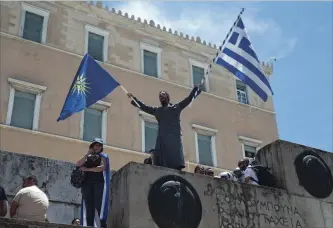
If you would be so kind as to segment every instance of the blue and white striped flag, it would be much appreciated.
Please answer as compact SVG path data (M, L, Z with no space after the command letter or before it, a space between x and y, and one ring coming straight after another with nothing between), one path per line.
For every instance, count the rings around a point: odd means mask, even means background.
M243 82L251 88L263 101L267 101L268 96L272 96L273 92L256 54L253 49L250 41L244 26L242 19L239 16L239 19L231 34L230 38L222 48L215 60L215 63L224 67L236 76Z

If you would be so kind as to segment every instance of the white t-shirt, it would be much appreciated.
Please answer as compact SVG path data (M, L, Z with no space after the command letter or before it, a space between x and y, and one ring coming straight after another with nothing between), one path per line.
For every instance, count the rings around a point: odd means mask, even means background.
M28 220L39 221L45 221L46 217L46 213L49 206L49 202L48 198L44 192L40 190L37 186L29 186L31 187L26 187L20 190L16 195L13 200L14 201L18 203L17 213L16 214L15 218L19 218Z
M251 167L250 165L249 165L244 172L244 176L245 178L250 177L251 177L255 180L258 181L258 178L255 172ZM252 181L250 178L249 184L258 185L260 184L256 183L258 182Z

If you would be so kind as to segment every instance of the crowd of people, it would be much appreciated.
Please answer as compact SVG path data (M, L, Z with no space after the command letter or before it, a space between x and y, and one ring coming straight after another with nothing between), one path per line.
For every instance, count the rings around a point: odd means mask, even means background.
M238 166L231 172L221 172L214 176L214 171L210 168L204 168L203 166L199 165L194 169L194 173L212 176L217 179L221 179L239 182L242 183L246 183L255 185L259 185L259 181L257 175L257 174L254 168L255 162L253 159L250 163L250 160L246 158L244 159L243 159L238 162Z
M256 164L255 160L250 161L248 158L244 158L246 159L243 159L238 162L238 166L231 172L221 172L214 176L214 172L212 168L208 167L208 169L201 165L197 165L194 170L194 173L199 174L205 175L213 177L217 179L222 179L240 182L240 183L244 183L256 185L259 185L259 182L256 169L254 168ZM156 150L152 149L147 153L151 155L147 158L145 158L143 163L146 164L155 165L154 160L154 155L155 151Z

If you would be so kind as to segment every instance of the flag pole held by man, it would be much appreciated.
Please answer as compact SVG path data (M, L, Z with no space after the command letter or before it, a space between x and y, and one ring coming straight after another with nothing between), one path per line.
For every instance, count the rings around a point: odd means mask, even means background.
M128 93L122 85L117 81L104 69L87 53L82 60L79 67L68 93L63 107L59 117L56 121L64 120L72 115L85 109L89 107L98 101L102 99L114 90L119 86L126 94Z

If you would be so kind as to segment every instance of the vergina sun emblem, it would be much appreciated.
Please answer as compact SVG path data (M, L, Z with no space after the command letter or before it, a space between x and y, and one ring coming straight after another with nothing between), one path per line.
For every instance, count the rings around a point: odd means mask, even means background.
M72 93L78 92L77 93L79 94L77 95L82 95L86 96L87 93L89 93L89 89L88 84L90 83L86 82L86 77L85 79L84 74L80 74L82 75L78 76L74 84L72 89Z

